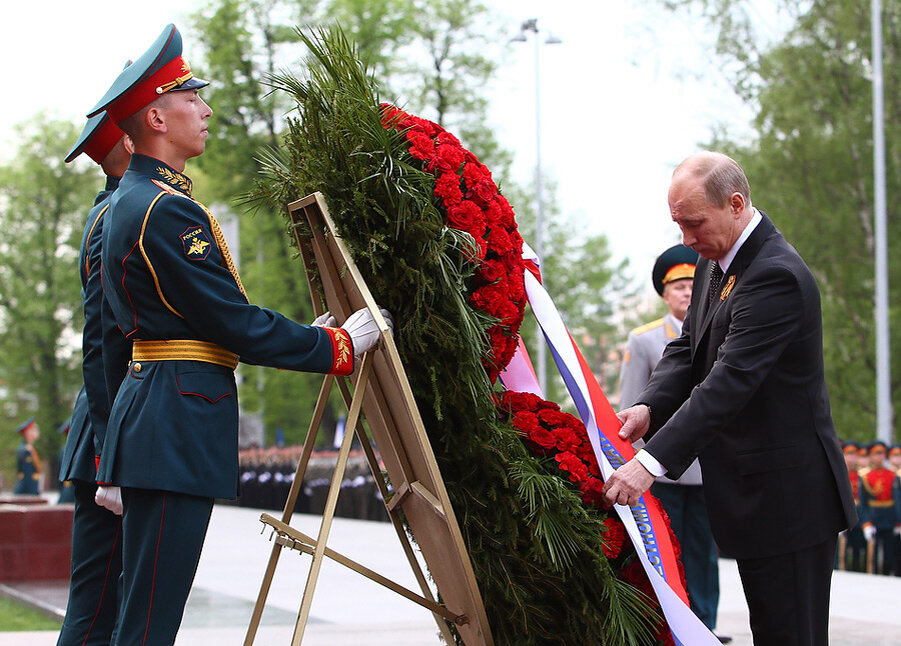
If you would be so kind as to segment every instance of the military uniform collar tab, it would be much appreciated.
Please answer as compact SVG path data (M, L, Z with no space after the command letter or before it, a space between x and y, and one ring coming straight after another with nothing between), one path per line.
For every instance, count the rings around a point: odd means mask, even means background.
M157 180L184 194L190 196L193 185L192 180L184 174L174 170L163 162L154 158L142 155L134 154L132 160L130 167L148 175L153 179Z

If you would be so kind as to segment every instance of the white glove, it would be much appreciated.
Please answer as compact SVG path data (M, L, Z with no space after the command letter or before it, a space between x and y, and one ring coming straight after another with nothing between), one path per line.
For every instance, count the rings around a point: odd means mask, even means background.
M325 313L317 317L311 324L311 326L316 327L336 327L336 322L335 318L331 315L329 311L326 311Z
M102 485L97 488L95 496L95 501L97 505L105 508L117 515L122 515L123 509L120 486L106 486Z
M897 536L901 536L901 525L896 525L894 529L894 534Z
M876 534L876 529L874 525L867 525L862 528L866 541L870 541L873 540Z
M351 338L353 345L354 356L360 356L374 347L380 338L381 334L373 317L368 308L363 308L351 314L342 326ZM393 333L393 321L388 310L380 309L382 315L386 320L389 328Z

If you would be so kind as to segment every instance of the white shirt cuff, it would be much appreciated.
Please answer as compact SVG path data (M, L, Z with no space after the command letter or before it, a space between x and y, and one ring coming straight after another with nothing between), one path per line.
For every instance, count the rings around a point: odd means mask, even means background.
M635 457L650 473L656 477L663 476L668 470L662 465L649 453L646 450L642 449L636 453Z

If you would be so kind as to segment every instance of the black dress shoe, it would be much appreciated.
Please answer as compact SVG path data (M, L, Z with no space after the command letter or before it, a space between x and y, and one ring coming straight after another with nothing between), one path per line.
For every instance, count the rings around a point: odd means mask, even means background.
M728 644L731 643L733 638L731 636L719 635L715 633L714 633L720 643L724 644Z

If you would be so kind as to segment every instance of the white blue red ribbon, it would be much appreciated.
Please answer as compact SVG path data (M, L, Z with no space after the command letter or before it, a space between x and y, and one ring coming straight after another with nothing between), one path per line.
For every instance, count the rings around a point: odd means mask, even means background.
M589 366L571 336L553 302L541 283L537 257L528 245L523 244L523 257L526 262L525 281L527 297L534 315L542 330L557 367L588 433L602 475L605 481L614 470L633 457L634 453L632 446L617 436L621 425ZM717 646L720 642L689 608L687 594L680 580L677 560L659 502L647 492L634 507L614 506L627 531L651 583L676 642L683 646ZM500 377L505 388L520 392L529 392L544 397L521 339L517 353Z

